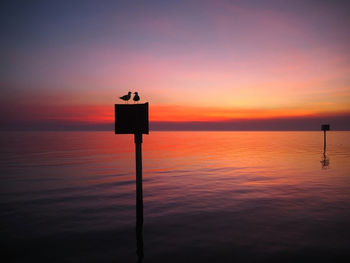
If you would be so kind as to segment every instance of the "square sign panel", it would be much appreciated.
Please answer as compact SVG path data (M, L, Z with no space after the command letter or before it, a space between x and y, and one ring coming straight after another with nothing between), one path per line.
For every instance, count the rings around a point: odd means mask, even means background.
M115 134L133 134L138 133L145 134L149 134L149 125L148 103L142 104L115 104Z
M321 130L325 131L330 130L330 125L328 124L324 124L322 125L321 126Z

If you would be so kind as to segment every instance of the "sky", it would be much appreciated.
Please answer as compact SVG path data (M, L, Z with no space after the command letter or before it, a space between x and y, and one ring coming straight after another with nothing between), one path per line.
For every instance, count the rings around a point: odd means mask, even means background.
M110 127L114 120L114 103L124 103L118 98L130 91L138 91L142 102L149 102L151 126L161 129L201 127L205 129L222 126L231 129L242 127L249 129L293 129L298 125L302 129L319 129L319 124L326 121L335 124L337 129L350 129L350 4L346 1L305 0L255 1L165 1L91 1L87 0L61 1L20 1L12 0L3 2L1 7L0 80L1 89L0 104L0 120L2 129L26 127L55 129L60 127L103 128Z

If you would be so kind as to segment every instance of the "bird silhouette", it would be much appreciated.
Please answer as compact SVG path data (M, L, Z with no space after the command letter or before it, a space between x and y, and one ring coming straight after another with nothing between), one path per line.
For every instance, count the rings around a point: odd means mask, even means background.
M125 101L126 102L128 102L130 100L131 96L131 92L129 90L128 94L121 97L119 98Z
M135 95L134 95L133 99L134 103L139 101L140 99L139 94L138 96L138 92L134 92Z

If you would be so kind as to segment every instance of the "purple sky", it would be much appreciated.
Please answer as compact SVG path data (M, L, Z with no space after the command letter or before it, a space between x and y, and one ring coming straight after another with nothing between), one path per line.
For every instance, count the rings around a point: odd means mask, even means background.
M0 120L3 129L23 127L34 129L46 126L50 129L68 127L106 127L113 122L113 105L120 102L118 97L130 91L138 91L142 102L150 101L150 119L154 126L166 129L188 127L208 129L216 123L222 123L216 127L239 129L293 129L297 126L308 130L311 123L326 122L334 123L333 127L340 129L349 129L350 103L350 30L349 1L257 1L30 1L9 1L3 4L1 14L1 60L0 83L2 92Z

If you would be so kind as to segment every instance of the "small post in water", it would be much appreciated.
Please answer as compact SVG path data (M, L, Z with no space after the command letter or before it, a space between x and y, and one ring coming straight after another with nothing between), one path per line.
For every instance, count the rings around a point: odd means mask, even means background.
M326 151L326 131L329 130L330 130L330 125L328 124L322 124L321 126L321 130L325 131L324 132L324 155Z

